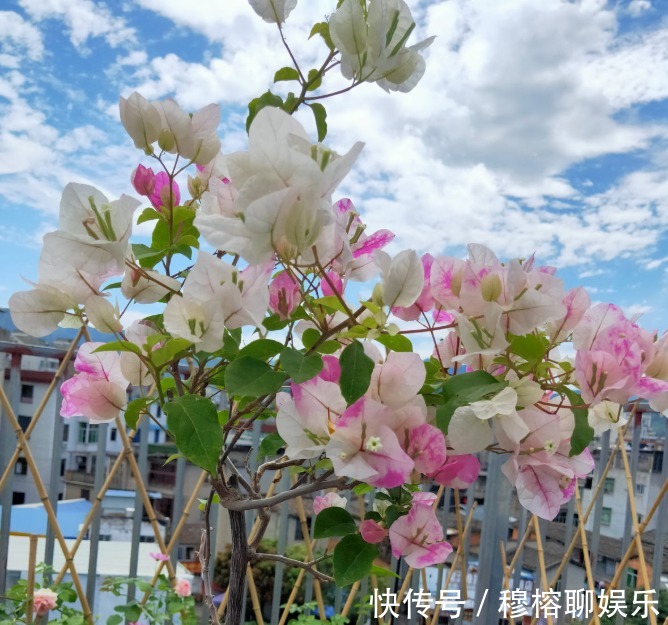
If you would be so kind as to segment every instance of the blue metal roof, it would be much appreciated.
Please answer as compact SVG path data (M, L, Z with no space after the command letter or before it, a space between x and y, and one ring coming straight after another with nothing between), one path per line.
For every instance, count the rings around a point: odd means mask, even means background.
M105 493L105 497L121 497L135 498L135 490L109 489ZM149 498L157 499L161 499L163 497L160 493L152 491L148 491Z
M10 531L30 534L45 535L47 530L47 516L43 503L25 504L12 506ZM76 538L88 512L92 508L92 503L84 499L74 499L72 500L64 500L57 502L56 514L60 528L65 538Z
M67 340L71 341L76 337L77 329L59 327L52 333L39 340L51 346L56 340ZM8 309L4 308L0 308L0 330L6 330L11 333L16 332L17 329L12 320ZM92 341L103 342L109 341L113 336L103 333L93 328L89 328Z

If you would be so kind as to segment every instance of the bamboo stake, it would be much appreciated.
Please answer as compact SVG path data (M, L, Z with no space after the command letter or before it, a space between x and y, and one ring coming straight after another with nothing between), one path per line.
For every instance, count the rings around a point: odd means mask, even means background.
M503 541L500 541L501 560L503 568L503 584L506 590L510 590L509 579L509 569L506 564L507 560L505 545Z
M85 518L73 545L71 551L72 556L76 555L78 549L86 534L92 521L94 514L100 506L103 500L104 495L109 488L117 470L124 458L130 451L125 448L116 459L102 487L92 503L92 506ZM67 563L61 569L54 583L57 585L62 581L67 570ZM134 431L130 433L134 436Z
M648 574L646 564L637 515L632 475L630 469L625 445L621 444L621 448L622 458L626 475L629 503L631 510L632 524L634 533L633 538L636 544L638 551L639 564L645 589L650 589L650 583ZM649 617L651 625L657 625L656 620L656 616L652 610L649 610Z
M579 531L581 536L583 556L585 565L585 570L589 588L592 593L592 596L596 596L595 590L594 579L590 559L585 527L583 523L579 523ZM576 509L578 514L578 518L580 518L582 511L579 490L576 485L575 495L576 499ZM593 613L595 625L600 625L600 622L597 609L595 607Z
M352 586L343 609L341 615L345 617L347 616L352 606L355 596L359 589L360 585L360 580L354 582Z
M289 615L289 611L292 604L293 604L306 572L304 569L300 569L297 579L290 594L287 602L285 606L282 614L279 620L279 625L284 625ZM313 545L316 543L313 541Z
M176 527L173 532L167 547L167 554L171 554L172 550L176 545L181 532L189 515L198 493L204 482L208 474L204 471L202 471L198 480L185 507L182 515ZM164 565L164 561L159 561L153 577L150 583L151 587L155 585ZM147 589L141 602L142 607L146 604L150 595L151 591Z
M620 446L619 438L614 449L610 456L593 493L592 498L585 512L584 517L579 519L579 523L585 526L597 499L601 494L605 479L611 467ZM565 567L570 559L570 556L577 543L580 535L576 532L572 538L568 548L565 552L561 562L549 585L552 588L554 588ZM624 434L627 430L629 421L623 429Z
M463 533L463 525L460 504L460 493L458 488L454 488L454 492L456 516L457 530L460 537L460 542L464 540ZM461 596L463 600L467 600L468 598L466 579L466 554L462 550L462 557L460 557L461 579Z
M511 573L517 564L518 559L522 549L524 548L525 544L533 532L533 520L534 516L533 515L528 524L523 536L516 549L512 559L508 567L509 572Z
M477 502L473 502L469 511L463 531L463 535L460 539L458 547L447 575L442 587L439 591L448 588L457 563L463 551L464 539L468 533L473 520L473 515L474 511L477 506ZM436 625L442 605L438 603L437 605L429 625Z
M33 609L34 601L35 579L36 559L38 539L37 535L30 535L29 540L29 552L28 573L26 595L27 593L26 616L26 623L29 625L33 622Z
M615 588L618 583L624 568L637 545L632 541L617 569L610 584L610 588ZM657 499L646 517L640 525L639 530L642 534L652 519L662 498L668 490L668 482L665 482L661 490Z
M23 445L23 451L37 489L40 500L43 504L56 539L64 555L67 565L70 569L73 583L80 600L85 620L93 625L92 614L74 562L73 557L68 548L61 530L58 524L55 511L46 491L37 466L21 427L14 413L2 386L0 384L0 400L17 438L19 443Z
M533 520L537 549L541 578L542 591L546 592L548 588L547 574L545 565L544 554L538 519L535 515L532 520ZM553 625L553 620L551 615L547 615L548 625Z
M167 553L165 542L160 530L154 510L149 497L138 465L133 453L128 453L128 460L136 482L135 487L139 490L142 501L154 533L156 542L161 552ZM131 449L131 444L120 416L116 416L116 424L118 432L126 449ZM170 560L166 560L165 565L167 567L170 579L174 584L176 577L175 570Z
M313 550L309 536L309 532L303 501L301 496L298 496L295 501L300 522L302 534L305 538L305 543L307 551L307 561L311 561L314 559L313 554ZM324 621L326 619L324 602L320 580L314 578L313 582L316 599L321 619Z
M251 565L247 563L247 581L253 609L258 625L264 625L264 621L262 616L260 603L252 571Z

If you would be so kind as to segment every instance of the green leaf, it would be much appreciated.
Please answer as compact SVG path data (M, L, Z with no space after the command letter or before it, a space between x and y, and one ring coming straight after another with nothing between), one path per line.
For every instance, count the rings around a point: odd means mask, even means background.
M341 392L348 405L352 404L366 392L369 386L374 366L373 360L365 354L362 344L358 341L354 341L344 349L340 357L340 366L341 370L340 381Z
M549 341L546 337L533 334L522 336L514 336L509 347L511 351L525 360L533 367L544 358L549 346Z
M595 434L588 421L588 409L584 406L584 402L581 396L573 390L567 387L563 387L563 391L570 401L572 411L574 415L575 426L571 439L571 447L569 452L569 456L576 456L583 452L584 450L594 438Z
M161 218L161 214L155 208L151 207L146 207L141 213L137 219L137 224L139 224L153 220L157 220Z
M470 404L496 394L508 386L508 382L498 380L493 376L485 371L474 371L451 376L442 384L442 394L446 402L437 408L437 425L446 435L450 420L456 408Z
M303 332L302 339L302 343L306 349L311 349L320 338L320 333L316 329L312 328L308 328Z
M315 377L323 368L323 361L321 356L315 353L306 356L297 350L286 346L281 352L280 360L282 368L294 382L299 384Z
M312 69L308 71L307 82L307 91L311 91L315 90L321 86L322 82L322 76L318 69Z
M107 291L112 289L119 288L122 286L122 282L114 282L104 286L101 290L103 291Z
M135 399L128 403L125 409L124 416L125 421L129 428L136 431L138 419L140 415L153 400L149 396Z
M286 327L291 322L287 319L281 319L278 314L273 314L263 320L263 324L266 329L270 331L274 331L282 329Z
M162 260L166 254L166 250L162 249L158 250L153 249L145 244L133 243L132 248L133 253L142 268L149 269L153 268L156 264Z
M362 495L366 494L375 490L375 487L369 485L364 483L361 483L357 485L352 489L354 493L358 495Z
M177 355L187 350L191 346L191 342L186 339L180 338L171 338L163 346L154 350L150 353L150 357L155 366L160 367L173 361Z
M129 341L114 341L98 346L92 353L113 351L124 352L131 352L142 356L142 351L136 344Z
M344 509L337 506L333 506L324 509L316 516L314 528L314 538L318 539L323 538L345 536L357 533L357 526L354 519L350 513Z
M319 345L316 349L317 352L323 354L332 354L339 350L342 346L337 341L329 340L330 341L325 341Z
M393 577L398 579L402 579L399 575L389 569L376 565L372 565L370 572L370 575L374 575L381 578L384 577Z
M169 456L165 461L162 466L165 466L171 462L176 460L181 457L183 457L181 453L174 453Z
M279 390L287 378L284 373L275 371L264 361L248 357L241 357L230 363L225 372L225 385L228 392L232 395L244 397L258 397L271 394Z
M314 24L309 35L309 39L317 34L321 36L330 51L334 51L335 47L330 35L329 30L329 23L325 21Z
M261 442L258 452L258 460L268 456L276 456L280 450L286 447L286 443L277 432L272 432L265 437Z
M228 360L232 360L239 354L241 338L241 328L231 330L225 329L225 333L223 339L223 346L220 351L224 358Z
M120 614L116 614L111 616L107 619L107 625L119 625L123 622L123 618Z
M299 80L299 73L295 68L286 66L276 71L274 78L274 82L285 81Z
M239 357L252 357L262 360L266 360L278 354L284 347L283 343L270 339L258 339L248 344L239 351Z
M382 334L376 338L376 341L380 343L392 351L399 352L413 352L413 347L411 341L403 335L398 334L394 335Z
M321 306L329 312L341 312L346 313L346 309L340 299L334 295L331 295L312 300L313 305Z
M216 407L210 399L196 395L184 395L165 405L164 410L167 415L167 425L174 438L177 447L182 454L194 464L211 473L215 473L223 442L222 430L219 424Z
M212 506L220 504L220 498L218 494L214 492L212 499ZM201 511L204 511L206 507L207 499L199 499L198 502L199 502L198 506Z
M246 122L246 130L248 131L254 118L261 109L270 106L281 108L283 107L283 101L281 97L272 93L270 90L258 97L252 100L248 105L249 113Z
M328 129L326 120L327 116L326 109L322 104L318 103L313 103L309 105L313 112L316 124L318 135L318 141L321 142L325 139Z
M326 471L333 470L333 465L332 461L328 458L322 458L316 462L313 468L316 470L322 470Z
M357 534L352 534L344 537L335 547L333 557L333 570L335 579L337 586L347 586L369 574L373 565L374 560L378 557L379 551L377 547L366 542Z

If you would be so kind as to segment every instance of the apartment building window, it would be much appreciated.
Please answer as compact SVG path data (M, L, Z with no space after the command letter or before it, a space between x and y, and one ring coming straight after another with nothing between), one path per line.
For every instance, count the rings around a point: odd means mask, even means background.
M608 507L602 507L601 512L601 525L606 526L611 526L612 508Z
M21 387L21 400L20 398L21 403L32 403L34 396L34 386L27 384L22 384Z
M645 484L641 484L639 483L635 485L636 494L641 495L643 495L645 491Z
M32 416L19 415L18 417L18 421L21 428L23 432L27 432L26 431L32 419Z
M18 475L27 475L28 469L28 467L26 459L22 458L21 458L16 462L15 469L15 474Z
M81 488L80 490L81 498L88 500L90 500L90 491L89 489Z
M606 477L604 482L604 486L603 488L604 494L610 494L614 493L615 482L615 478L607 477Z
M13 491L12 496L12 505L20 505L25 503L25 493L23 492Z
M62 438L63 442L67 442L69 439L69 428L70 428L69 424L64 424L63 427L63 436Z
M61 459L60 470L60 475L61 477L65 475L66 467L66 459Z
M110 430L110 441L116 441L117 439L117 435L118 433L117 428L113 427Z
M78 471L86 471L87 465L87 461L86 456L79 455L75 457L76 467Z
M79 422L78 441L80 443L96 443L98 439L98 430L99 426L96 424L91 424L84 422Z

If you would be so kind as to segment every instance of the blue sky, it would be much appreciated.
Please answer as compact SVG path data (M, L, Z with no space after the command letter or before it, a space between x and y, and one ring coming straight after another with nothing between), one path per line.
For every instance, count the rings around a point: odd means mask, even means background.
M330 131L328 143L343 153L357 140L366 141L365 151L339 191L352 199L373 230L387 226L397 233L393 252L410 246L421 252L463 254L466 242L488 243L502 258L535 253L542 263L557 265L568 286L585 285L595 301L613 301L632 313L643 313L641 323L650 329L667 327L668 275L668 4L659 0L450 0L409 3L418 22L414 40L436 34L436 41L427 52L427 73L413 93L387 95L375 85L364 85L344 98L328 100ZM141 157L118 122L118 97L137 90L151 100L174 96L189 111L216 101L222 105L221 134L224 153L244 148L245 103L269 87L275 70L289 62L273 28L255 16L244 1L176 0L95 1L91 0L6 0L0 15L0 260L4 269L0 287L0 306L24 284L19 276L35 280L42 234L56 227L60 191L70 181L93 183L113 198L132 191L128 176ZM304 66L313 67L324 53L318 40L307 41L308 27L332 11L336 1L301 0L285 27L288 40ZM331 77L331 90L343 85L340 77ZM312 120L306 115L302 123L314 133Z

